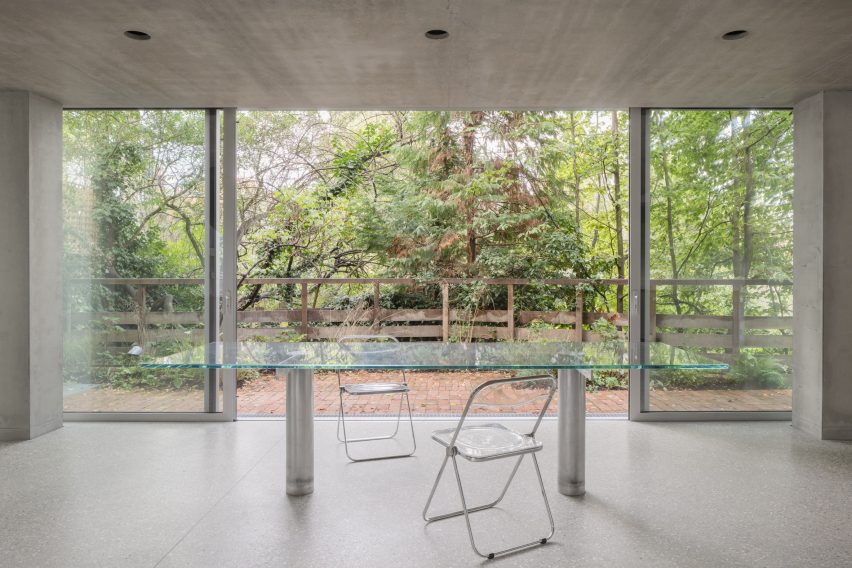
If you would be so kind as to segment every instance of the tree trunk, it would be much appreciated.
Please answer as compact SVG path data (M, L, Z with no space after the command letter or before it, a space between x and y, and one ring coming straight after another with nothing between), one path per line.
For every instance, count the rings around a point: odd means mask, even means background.
M575 111L569 112L570 123L570 127L572 150L572 168L574 180L574 194L575 216L575 222L577 233L580 234L580 177L577 165L577 141L576 130Z
M676 252L673 233L673 207L671 195L672 188L667 155L664 151L661 157L661 165L664 175L663 177L666 190L666 225L668 248L672 279L677 279L679 274L677 263ZM672 285L672 299L677 315L682 313L680 301L678 295L678 289L677 285Z
M619 279L624 279L625 275L625 260L623 230L623 215L621 201L620 166L619 157L619 130L618 111L612 111L612 116L613 160L613 191L617 252L617 270ZM618 284L616 292L616 311L619 313L624 313L624 285Z
M476 127L482 123L484 118L484 112L480 111L469 112L464 124L464 130L462 134L462 140L463 176L466 182L470 182L474 173L474 156ZM476 262L477 254L477 237L473 225L476 206L475 199L469 197L464 199L464 213L467 226L466 236L467 250L467 263L469 268Z
M734 199L731 209L732 261L735 278L745 278L749 276L751 264L753 259L753 229L751 221L755 189L754 184L754 168L752 151L747 139L748 129L751 123L751 118L747 114L742 120L742 127L738 136L736 130L736 121L731 119L732 139L736 143L742 144L741 158L742 186L740 190L734 188Z
M744 180L745 190L743 206L743 232L741 278L749 278L751 265L753 258L753 228L751 223L752 211L755 190L754 183L754 168L753 157L750 146L745 139L746 144L744 152ZM747 134L747 129L751 122L748 114L744 120L744 135Z

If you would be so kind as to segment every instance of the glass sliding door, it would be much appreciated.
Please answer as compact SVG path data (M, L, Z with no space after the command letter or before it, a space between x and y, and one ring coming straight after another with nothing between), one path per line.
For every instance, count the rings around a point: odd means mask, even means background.
M64 112L65 301L66 315L64 383L66 412L200 412L211 409L210 377L202 370L146 370L136 367L136 354L166 354L206 342L208 324L205 317L205 276L210 254L209 231L204 221L210 205L205 194L210 183L205 138L205 110L81 110Z
M651 339L703 352L732 366L728 373L654 371L647 375L645 411L787 411L791 410L792 304L792 258L793 236L792 213L793 169L792 112L772 110L648 110L649 148L650 242L649 334Z
M625 111L314 111L240 111L237 163L237 326L241 340L263 341L290 340L333 341L343 335L381 333L406 341L598 341L626 336L627 279L628 120ZM415 413L457 415L466 400L471 378L462 373L422 372L412 375ZM272 372L239 371L239 415L266 416L284 413L284 380ZM623 415L627 410L627 373L598 373L590 384L589 412ZM316 373L316 413L335 416L339 403L336 374ZM367 415L392 414L387 397L363 398L353 410ZM375 374L350 372L344 380L375 380Z

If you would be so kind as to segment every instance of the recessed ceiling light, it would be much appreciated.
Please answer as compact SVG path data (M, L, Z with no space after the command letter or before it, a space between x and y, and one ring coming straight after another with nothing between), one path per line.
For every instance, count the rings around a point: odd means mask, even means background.
M748 31L744 30L736 30L725 33L721 37L725 40L738 40L743 38L748 35Z
M446 30L438 29L433 29L425 32L425 37L432 39L443 39L448 38L449 34Z
M147 33L141 31L133 30L129 30L124 32L125 36L131 39L138 40L150 40L151 36Z

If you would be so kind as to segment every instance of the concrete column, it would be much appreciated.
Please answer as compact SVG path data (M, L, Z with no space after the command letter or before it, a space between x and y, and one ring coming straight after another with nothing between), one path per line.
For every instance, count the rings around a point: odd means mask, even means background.
M820 93L802 101L795 108L794 279L794 354L793 425L821 439L852 440L852 283L852 130L852 91Z
M58 103L27 92L0 92L0 440L30 439L60 427L62 423L62 358L63 302L62 270L63 250L61 169L62 165L62 106Z

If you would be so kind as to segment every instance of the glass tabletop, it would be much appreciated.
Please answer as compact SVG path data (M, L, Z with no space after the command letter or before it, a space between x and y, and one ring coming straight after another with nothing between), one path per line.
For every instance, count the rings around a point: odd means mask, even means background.
M728 365L707 358L699 354L662 343L649 343L630 349L626 341L612 341L596 343L550 342L445 343L441 342L361 343L313 342L300 343L246 342L209 344L161 357L141 355L139 365L146 368L312 369L600 369L728 369Z

